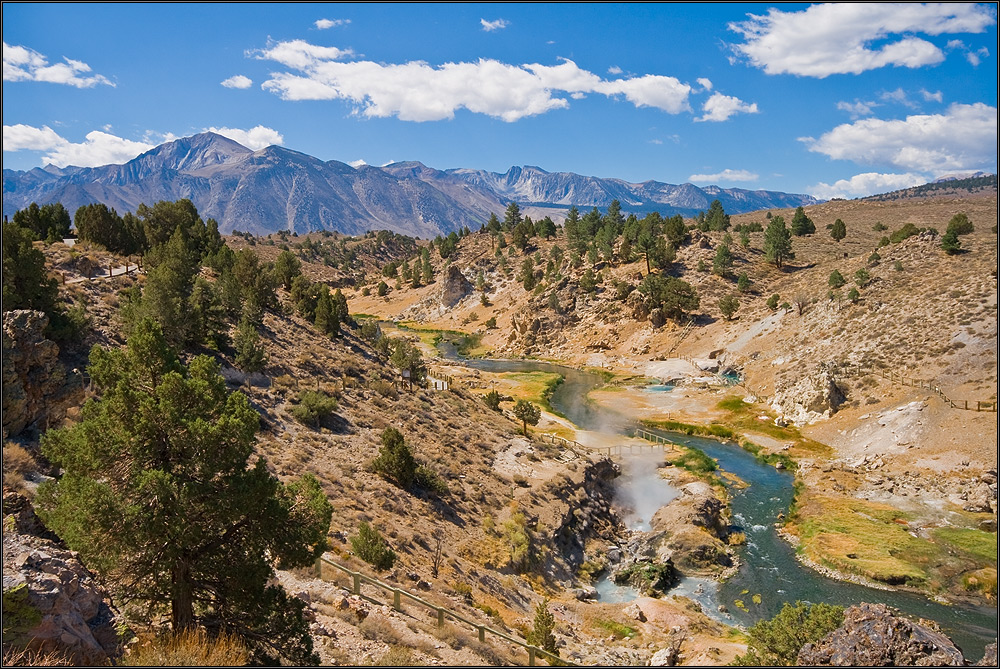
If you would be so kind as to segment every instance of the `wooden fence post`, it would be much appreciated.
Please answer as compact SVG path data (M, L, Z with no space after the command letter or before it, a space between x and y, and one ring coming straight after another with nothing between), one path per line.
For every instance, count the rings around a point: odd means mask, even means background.
M535 666L535 646L528 646L527 648L529 660L528 665L532 667Z
M399 589L393 589L393 608L397 611L401 611L401 597Z
M445 622L445 610L441 607L437 607L437 623L438 627L443 627Z
M477 625L478 631L478 637L480 642L483 643L485 642L485 626L481 625Z
M360 573L352 573L353 579L353 594L360 595L360 585L361 587L360 578Z

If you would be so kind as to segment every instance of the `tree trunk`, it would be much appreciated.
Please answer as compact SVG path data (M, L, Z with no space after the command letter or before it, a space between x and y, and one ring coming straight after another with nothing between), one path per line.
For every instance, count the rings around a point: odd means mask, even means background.
M194 627L193 600L193 587L190 566L185 560L175 564L172 573L172 579L173 583L171 605L172 609L171 618L171 627L176 632Z

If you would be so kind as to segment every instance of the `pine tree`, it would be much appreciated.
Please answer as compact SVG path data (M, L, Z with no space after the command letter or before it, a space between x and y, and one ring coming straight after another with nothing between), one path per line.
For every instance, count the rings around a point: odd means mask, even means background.
M954 255L960 252L961 248L961 242L959 239L958 234L954 229L950 229L942 236L941 247L947 255Z
M535 425L539 422L541 415L540 409L531 402L524 400L518 400L513 408L513 412L516 418L522 422L524 435L528 435L527 428L528 425Z
M339 334L340 323L334 311L334 304L328 288L325 284L321 284L315 310L314 324L319 331L324 334L333 335Z
M713 273L720 276L724 277L728 277L733 263L733 257L729 247L726 243L718 246L716 254L713 261Z
M410 489L414 485L417 468L417 464L401 433L395 428L389 427L384 430L381 437L381 445L378 456L373 460L372 465L374 471L404 490Z
M811 219L806 215L802 206L799 206L794 213L791 225L791 233L796 236L802 236L815 233L815 225Z
M245 316L240 321L234 343L237 354L234 361L237 368L246 373L252 373L261 371L267 363L268 357L266 350L260 341L260 335L255 324L249 317Z
M556 640L553 634L555 626L555 620L553 615L548 609L549 600L545 598L536 607L532 628L525 639L531 644L548 652L558 656L558 651L556 647Z
M776 268L781 268L783 261L787 259L793 259L791 236L786 226L782 216L774 216L769 222L764 234L764 251L766 260L775 264Z
M88 373L102 396L85 404L81 421L68 428L47 431L41 444L46 457L64 471L61 478L41 485L36 505L47 527L57 532L110 587L118 603L155 619L166 614L175 632L200 625L243 637L261 663L269 664L280 658L293 664L318 662L302 612L304 604L271 583L276 560L284 568L310 565L325 549L332 509L315 478L308 475L286 486L270 474L262 457L251 463L260 417L241 393L229 393L216 361L199 355L186 367L180 363L157 325L147 318L136 326L125 349L107 350L97 346L91 352Z
M847 234L845 222L838 218L832 225L830 234L833 239L838 242L845 238Z

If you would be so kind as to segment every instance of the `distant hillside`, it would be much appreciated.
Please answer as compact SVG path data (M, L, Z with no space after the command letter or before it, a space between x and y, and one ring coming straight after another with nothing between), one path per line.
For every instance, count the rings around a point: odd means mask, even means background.
M866 197L859 199L867 201L890 201L911 198L918 198L945 195L962 195L981 192L992 193L997 193L997 175L993 174L957 179L949 179L939 180L914 187Z
M48 166L27 171L4 170L3 211L8 216L34 202L44 204L60 201L71 213L83 205L101 201L121 213L161 200L190 199L204 216L216 219L222 232L237 230L259 234L329 230L354 235L381 228L418 238L430 238L466 227L477 230L493 212L501 214L510 201L551 211L556 218L570 206L604 208L617 198L625 212L694 215L718 199L729 214L815 204L813 197L777 192L674 185L651 181L635 184L621 180L548 172L536 167L514 167L502 174L470 169L437 170L416 162L396 163L382 168L364 165L356 167L337 161L326 161L275 145L255 151L214 133L205 133L163 144L122 165L89 168Z

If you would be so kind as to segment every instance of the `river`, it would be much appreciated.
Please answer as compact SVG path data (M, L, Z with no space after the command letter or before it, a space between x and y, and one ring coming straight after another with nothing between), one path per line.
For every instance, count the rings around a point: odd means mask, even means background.
M682 594L698 601L707 614L723 622L748 626L779 613L783 602L810 601L848 606L864 601L885 603L911 616L933 620L962 649L967 659L974 661L982 657L986 645L997 639L997 608L988 606L944 605L917 593L876 589L828 578L798 562L793 548L778 536L775 527L779 513L786 513L793 496L793 475L764 464L735 444L683 434L660 432L673 441L696 448L718 461L720 469L735 475L749 485L741 488L728 484L733 522L744 529L748 543L740 549L741 566L738 573L722 584L706 579L686 577L671 594ZM439 347L444 357L483 371L496 373L534 371L557 372L566 380L556 387L549 400L553 408L583 430L630 436L638 425L614 411L587 401L588 392L602 384L600 376L572 368L535 361L513 360L460 359L450 344L444 341ZM617 493L634 512L626 520L633 529L646 530L653 512L676 496L677 491L657 474L647 456L623 455L620 461L624 474L619 480ZM605 581L597 585L603 601L627 601L635 594ZM728 613L718 612L720 603L727 607Z

